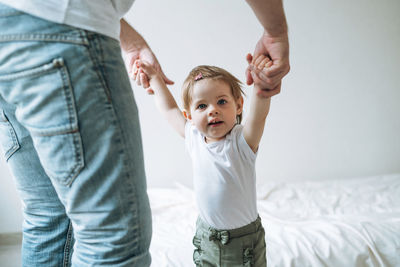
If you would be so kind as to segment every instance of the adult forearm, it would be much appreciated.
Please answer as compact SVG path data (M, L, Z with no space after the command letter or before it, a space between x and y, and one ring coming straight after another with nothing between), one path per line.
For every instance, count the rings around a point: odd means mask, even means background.
M121 19L120 22L120 36L121 48L125 51L130 51L134 50L138 51L144 47L148 47L147 43L139 33L123 19Z
M262 25L267 33L272 36L281 36L287 34L287 26L285 14L284 12L282 0L246 0L249 5L252 9L259 21Z

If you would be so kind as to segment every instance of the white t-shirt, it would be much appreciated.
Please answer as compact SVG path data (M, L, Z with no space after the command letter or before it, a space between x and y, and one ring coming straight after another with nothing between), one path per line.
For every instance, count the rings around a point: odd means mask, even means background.
M51 21L76 27L106 35L115 39L119 40L120 24L120 20L133 4L134 0L0 0L0 2L29 14Z
M205 137L192 125L188 122L185 127L185 139L186 147L191 157L193 166L194 187L200 218L211 226L217 229L232 229L244 226L256 220L258 215L256 203L256 184L255 165L256 155L249 146L244 138L242 125L236 125L224 140L208 144L205 141Z

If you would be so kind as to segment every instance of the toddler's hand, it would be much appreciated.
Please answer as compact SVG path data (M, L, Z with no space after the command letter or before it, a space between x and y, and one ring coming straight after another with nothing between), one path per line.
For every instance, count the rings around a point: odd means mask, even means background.
M263 55L259 55L258 57L252 59L250 63L252 69L251 74L254 81L254 85L260 88L261 89L270 89L265 81L258 79L257 75L260 75L261 72L265 69L265 70L272 66L272 62L270 58L267 56Z
M151 82L157 77L158 73L148 62L141 60L136 60L133 65L132 76L132 77L136 82L136 84L140 86L141 84L148 94L154 94L154 92L152 88L151 87ZM144 81L148 81L147 83Z
M280 93L280 85L278 89L269 88L268 79L266 78L266 74L269 69L273 64L272 60L267 56L261 54L255 58L249 53L246 58L249 64L250 74L254 82L254 86L258 89L257 95L264 98L267 98Z

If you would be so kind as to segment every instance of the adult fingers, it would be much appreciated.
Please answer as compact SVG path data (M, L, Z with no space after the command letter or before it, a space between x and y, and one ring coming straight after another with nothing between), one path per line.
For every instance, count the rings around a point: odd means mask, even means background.
M251 75L250 72L251 70L250 65L253 59L253 57L249 52L246 56L246 61L247 61L249 65L246 69L245 73L246 79L246 84L249 85L253 84L253 80Z
M267 77L271 77L275 76L279 74L282 74L282 78L289 72L290 68L290 66L288 62L284 62L276 60L272 64L265 73Z
M131 68L128 72L129 77L133 80L136 80L136 77L138 73L138 70L136 62L135 62L129 67Z
M139 60L137 61L136 62L136 67L140 69L141 71L141 73L148 74L152 72L152 68L150 64L150 63L147 62L143 60Z
M261 70L255 69L254 70L254 71L260 79L261 81L265 83L267 88L274 88L280 83L281 83L282 78L284 77L286 73L282 72L280 72L273 76L267 76L266 72L267 73L269 68L265 68Z
M258 89L257 94L258 97L265 98L271 97L275 95L280 93L281 85L279 84L278 86L272 89ZM255 84L263 84L263 83L254 71L251 72Z
M142 69L138 69L138 70L135 77L135 83L139 86L141 86L140 75L143 71Z
M153 63L155 64L150 64L149 62L145 61L141 60L143 61L140 61L140 65L139 66L143 69L146 74L148 74L152 73L152 68L156 71L160 72L161 74L161 76L166 84L170 85L174 84L174 81L171 80L167 77L166 76L161 68L161 67L158 62Z
M140 82L144 89L146 89L147 94L152 95L154 94L154 92L152 88L150 88L150 84L147 76L146 73L142 72L143 69L142 68L140 73L138 76L141 77L137 79L141 81ZM145 64L143 67L147 67Z
M142 84L143 88L145 88L146 89L150 87L149 81L147 75L144 73L140 73L140 83Z
M252 59L253 61L253 56L249 53L246 55L246 59L249 65L250 63L251 65Z
M246 84L249 85L253 84L253 82L254 82L252 77L251 74L251 65L249 65L246 69L245 73L246 77Z
M141 68L140 69L140 77L139 82L143 87L143 88L147 89L146 91L150 94L152 94L153 90L151 90L150 86L149 78L148 75L149 75L153 72L154 72L150 63L141 60L137 62L137 67ZM148 90L149 88L150 90Z
M162 70L161 73L163 79L165 83L169 85L173 85L174 83L174 81L173 81L166 77L166 76Z

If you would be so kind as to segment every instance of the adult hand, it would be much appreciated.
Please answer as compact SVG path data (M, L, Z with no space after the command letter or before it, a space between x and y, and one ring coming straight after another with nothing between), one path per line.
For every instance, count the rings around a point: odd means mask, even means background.
M271 36L265 31L257 44L254 53L254 58L250 53L245 57L249 64L246 70L246 83L249 85L253 84L254 80L252 74L261 80L264 81L268 89L265 89L258 93L259 96L264 97L269 97L280 92L282 78L290 71L289 58L289 46L287 32L279 36ZM260 55L261 53L269 57L272 61L272 65L269 67L261 70L255 67L256 63L252 61Z
M165 83L170 85L175 83L173 81L166 77L162 70L160 65L156 57L150 48L140 34L134 29L124 20L122 18L121 23L121 30L120 35L121 47L125 54L125 59L128 70L128 74L139 86L141 85L146 88L148 93L152 94L154 92L150 87L149 80L147 76L143 73L139 73L140 76L137 78L138 73L133 73L133 66L136 60L143 60L149 63L155 70L159 72Z
M147 62L158 72L159 72L165 83L171 85L175 83L167 78L163 72L161 67L157 59L149 47L144 47L139 50L125 51L126 55L125 55L127 63L128 69L128 73L131 78L136 81L137 85L142 86L146 89L147 93L152 94L155 92L150 88L149 78L142 72L134 72L134 64L136 60L142 60Z
M268 84L263 80L258 77L262 75L263 75L263 71L266 70L272 66L272 62L271 59L263 54L260 54L257 58L253 58L249 53L247 57L247 58L249 65L251 64L252 65L252 69L250 72L254 85L254 90L257 90L257 95L263 98L271 97L276 94L280 93L280 88L278 88L274 90L268 90ZM258 74L255 73L257 72Z

